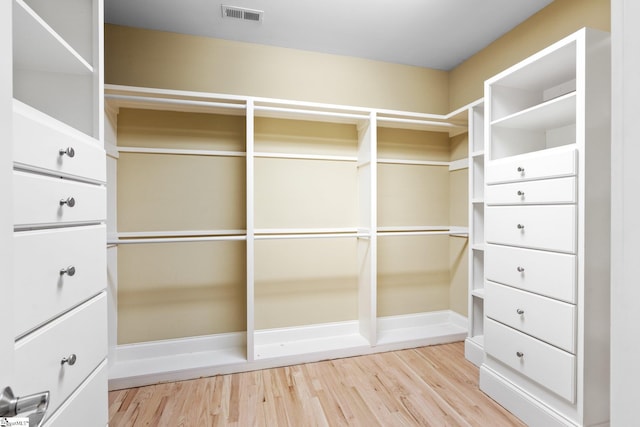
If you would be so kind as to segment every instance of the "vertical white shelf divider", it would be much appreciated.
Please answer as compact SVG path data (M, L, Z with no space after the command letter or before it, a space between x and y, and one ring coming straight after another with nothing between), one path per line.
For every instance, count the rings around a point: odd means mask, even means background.
M246 206L247 213L246 218L246 278L247 282L246 297L247 316L246 332L247 360L250 362L255 361L255 350L254 339L255 325L254 306L255 302L254 273L254 194L254 175L254 104L253 100L249 99L246 104Z
M484 102L480 101L468 109L468 117L469 171L468 175L469 189L469 215L468 222L469 226L468 265L468 336L465 342L465 357L477 366L481 365L484 359L483 339L484 297L483 281L484 259L484 234L483 230L484 206L483 190L484 186Z
M377 134L377 124L375 112L371 112L368 121L359 125L358 130L358 187L360 203L359 214L359 233L366 233L369 237L360 237L357 244L359 276L359 319L360 333L371 345L375 345L377 333L376 322L376 283L377 271L376 264L377 254L375 229L377 221L376 209L377 201L376 184L377 170L376 166Z

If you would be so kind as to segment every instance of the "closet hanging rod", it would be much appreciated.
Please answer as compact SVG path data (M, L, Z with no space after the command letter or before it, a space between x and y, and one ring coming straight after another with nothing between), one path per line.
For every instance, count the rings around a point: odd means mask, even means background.
M182 230L160 231L143 231L121 232L112 234L111 237L118 239L145 238L183 237L206 237L211 236L215 237L220 236L237 236L246 234L246 229L212 229L210 230Z
M238 151L207 150L191 149L152 148L142 147L133 147L125 146L123 147L117 147L116 149L118 153L129 153L152 154L190 155L203 156L233 157L246 157L246 153Z
M440 235L449 235L453 237L467 237L469 233L463 232L446 230L444 231L408 231L386 232L378 232L378 236L417 236Z
M140 244L159 243L177 243L200 242L223 241L247 241L247 236L237 236L229 235L227 236L204 236L182 237L173 237L151 238L133 238L108 240L106 245Z
M337 238L367 238L371 237L367 234L355 233L307 233L303 234L271 234L263 235L257 234L254 236L254 240L273 240L306 239L314 239Z
M357 157L353 156L320 155L314 154L296 154L269 152L255 152L253 157L260 158L270 158L289 159L312 160L340 161L353 162L357 161Z
M449 167L452 162L446 161L417 160L405 159L397 159L379 158L376 163L383 164L397 164L414 165L437 166L444 166Z

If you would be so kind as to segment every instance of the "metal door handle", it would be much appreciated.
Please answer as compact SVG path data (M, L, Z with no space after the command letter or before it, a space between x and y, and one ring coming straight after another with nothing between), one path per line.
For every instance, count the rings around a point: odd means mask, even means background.
M38 427L41 425L49 403L49 391L34 394L21 397L15 397L12 391L11 387L5 387L0 393L0 417L7 417L22 416L28 418L30 427Z

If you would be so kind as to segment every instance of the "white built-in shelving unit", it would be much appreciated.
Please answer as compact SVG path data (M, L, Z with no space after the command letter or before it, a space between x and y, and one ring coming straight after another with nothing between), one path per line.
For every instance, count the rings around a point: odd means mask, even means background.
M594 30L582 29L485 82L484 247L484 359L480 371L480 388L530 426L580 426L609 425L610 237L610 34Z
M12 262L12 274L4 277L11 282L14 303L4 307L14 320L11 334L14 338L12 371L15 382L1 386L11 386L15 395L20 396L49 391L48 407L44 416L44 426L79 425L104 425L108 422L107 405L107 363L106 228L106 166L103 142L103 2L99 0L11 0L9 19L12 30L12 51L7 56L12 68L12 113L6 119L12 128L11 139L5 145L11 161L11 182L7 184L12 193L10 222L2 215L2 226L13 229L12 239L2 241L2 251Z
M469 180L469 257L468 272L469 288L468 292L469 298L468 316L469 326L469 333L465 343L465 357L479 367L484 359L484 286L484 253L485 249L484 232L484 167L485 163L484 130L484 102L480 101L469 108L469 170L468 174Z
M449 160L449 138L467 132L467 107L446 116L251 97L107 85L106 94L109 199L108 244L110 303L110 388L116 388L391 350L461 340L467 336L466 318L446 307L418 310L409 297L406 307L381 307L381 297L391 285L380 282L380 249L410 252L417 245L422 252L440 244L440 248L416 264L420 270L438 260L447 267L438 280L448 285L448 239L467 239L468 227L449 225L448 202L428 203L429 194L420 194L425 176L445 177L443 183L428 191L448 192L448 173L468 167L467 159ZM386 140L401 138L412 140L439 137L436 149L410 143L404 152ZM181 312L175 299L202 297L203 311ZM199 275L211 263L208 291L196 290ZM164 288L170 280L183 281L184 293L173 294ZM155 299L166 311L154 313L144 302ZM155 272L139 268L149 256L154 258ZM166 324L161 337L144 324ZM139 308L129 311L130 301ZM149 309L144 320L138 314Z

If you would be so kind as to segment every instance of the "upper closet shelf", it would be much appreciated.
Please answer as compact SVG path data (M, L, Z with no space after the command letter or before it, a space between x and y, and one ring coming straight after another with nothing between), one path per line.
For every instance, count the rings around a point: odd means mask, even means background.
M14 64L15 68L71 74L92 74L94 70L92 66L57 33L35 12L21 0L15 0L13 9L14 47Z
M223 114L228 115L245 115L246 107L245 103L234 103L211 100L183 99L166 97L137 95L126 95L107 92L104 97L109 106L117 108L128 108L170 111Z
M105 85L105 100L108 107L116 108L131 108L229 114L230 115L246 115L249 108L256 117L352 124L362 127L374 122L380 127L439 132L443 132L453 136L467 132L466 114L467 106L446 115L421 113L309 102L210 93L112 85Z
M414 130L440 132L446 132L453 136L463 133L467 131L466 125L461 125L454 123L430 120L424 120L412 118L403 118L378 116L377 123L379 127L390 128L394 128Z
M295 120L302 120L352 124L358 124L369 119L369 115L364 112L359 113L338 111L316 110L301 108L296 108L256 105L255 108L255 115L258 117L275 118Z
M496 127L527 130L535 131L540 130L554 129L576 123L576 93L575 91L542 103L500 119L494 121L490 124Z

